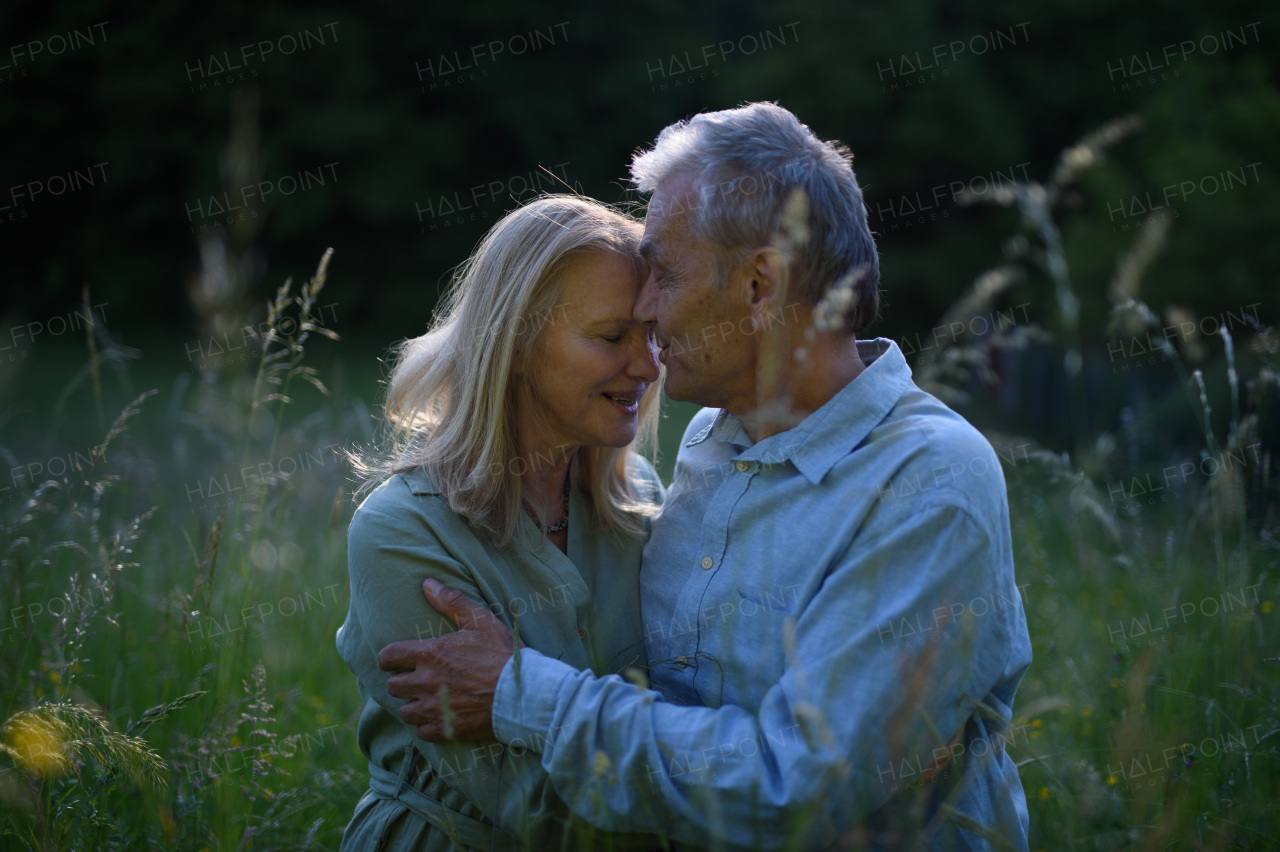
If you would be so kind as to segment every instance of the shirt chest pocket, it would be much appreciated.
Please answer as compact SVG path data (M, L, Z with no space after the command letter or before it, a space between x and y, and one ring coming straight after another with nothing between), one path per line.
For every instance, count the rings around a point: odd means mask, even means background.
M712 647L734 647L749 636L753 645L767 635L770 640L780 638L785 624L799 612L794 593L787 595L777 588L759 587L741 587L720 595L709 594L704 601L697 618L697 634L704 649Z
M782 589L775 587L762 586L737 589L735 612L727 618L733 623L733 631L740 641L748 641L759 650L753 653L753 666L758 664L774 666L779 677L785 665L785 654L795 622L801 610L794 588Z
M740 588L737 593L739 600L737 606L738 613L743 616L751 616L759 614L782 615L795 615L798 611L796 591L799 586L765 586L765 587Z
M697 660L695 682L702 701L713 707L725 702L747 707L756 707L769 687L781 678L786 669L788 638L800 608L794 590L763 586L736 588L718 603L705 606L700 615L700 650L705 658Z

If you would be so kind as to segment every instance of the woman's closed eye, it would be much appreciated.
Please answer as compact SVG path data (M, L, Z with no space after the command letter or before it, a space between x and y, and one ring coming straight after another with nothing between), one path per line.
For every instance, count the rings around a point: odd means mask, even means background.
M623 342L631 333L639 332L646 340L652 341L654 334L654 329L637 324L635 324L621 330L612 330L608 333L600 336L601 339L611 344L615 344Z
M611 344L622 343L626 338L631 330L629 326L621 326L623 327L613 326L615 327L605 329L600 335L600 339Z

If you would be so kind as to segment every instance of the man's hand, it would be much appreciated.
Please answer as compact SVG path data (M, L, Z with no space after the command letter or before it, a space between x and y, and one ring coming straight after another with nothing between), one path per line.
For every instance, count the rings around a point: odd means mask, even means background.
M412 699L399 709L404 722L417 726L417 736L428 741L493 739L492 706L501 671L514 650L514 633L489 610L471 603L461 592L444 586L433 578L423 582L423 591L433 607L454 622L458 629L455 633L435 639L399 641L388 645L377 654L380 670L396 672L388 678L387 687L390 696Z

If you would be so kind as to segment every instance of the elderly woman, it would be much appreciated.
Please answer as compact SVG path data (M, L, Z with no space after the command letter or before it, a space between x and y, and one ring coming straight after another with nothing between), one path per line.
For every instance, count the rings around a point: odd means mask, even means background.
M639 433L652 439L656 426L659 368L649 331L631 316L644 277L637 249L643 227L605 205L575 196L548 196L523 206L498 221L460 271L429 332L402 344L387 388L386 413L393 430L389 452L360 464L368 494L354 515L349 532L350 612L336 639L339 652L356 677L364 705L356 735L373 777L344 835L342 850L652 847L644 838L605 835L573 820L546 780L536 753L491 742L424 743L402 720L375 655L393 640L432 637L454 629L416 591L428 577L461 591L515 629L520 638L571 665L601 674L644 666L638 587L641 550L663 491L652 466L631 449Z

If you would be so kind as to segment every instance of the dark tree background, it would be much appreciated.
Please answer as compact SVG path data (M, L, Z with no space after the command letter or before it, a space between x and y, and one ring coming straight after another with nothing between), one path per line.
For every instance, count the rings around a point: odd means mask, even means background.
M901 339L924 335L977 274L999 259L1002 240L1017 227L1016 214L995 206L959 206L957 188L981 192L997 180L1046 178L1061 149L1107 120L1136 112L1146 124L1084 177L1061 223L1084 307L1086 345L1105 359L1106 284L1118 256L1154 216L1174 218L1170 238L1147 276L1143 294L1158 311L1174 303L1201 317L1254 307L1263 322L1275 319L1275 274L1280 267L1280 199L1273 156L1280 115L1275 27L1262 3L1007 2L801 3L563 4L552 8L520 3L315 5L309 4L5 4L0 15L0 124L5 142L0 167L0 318L5 329L68 315L87 287L111 329L130 345L199 334L204 311L191 296L203 239L223 234L239 274L221 306L252 320L285 276L306 277L327 245L336 248L327 295L335 325L373 357L391 341L421 331L449 271L514 201L563 184L606 201L624 201L628 157L667 124L697 112L758 100L778 100L821 135L850 145L882 253L884 308L876 333ZM5 386L39 365L22 357L6 366Z

